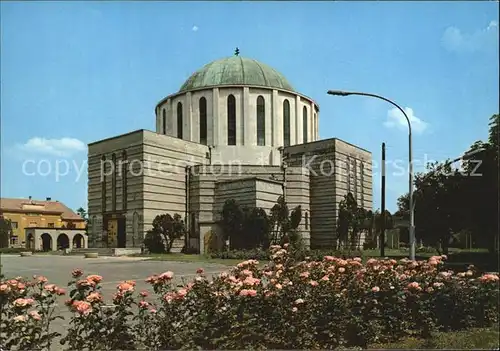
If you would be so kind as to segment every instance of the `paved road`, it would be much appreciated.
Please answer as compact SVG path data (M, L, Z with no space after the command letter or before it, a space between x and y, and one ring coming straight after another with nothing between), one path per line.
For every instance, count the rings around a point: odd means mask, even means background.
M165 261L153 261L140 258L116 257L102 257L95 259L88 259L78 256L67 256L37 255L29 257L22 257L15 255L1 255L2 272L8 279L18 276L31 277L36 274L46 276L50 282L66 289L71 276L71 271L76 268L82 269L85 275L90 274L98 274L103 277L102 292L106 301L110 301L118 283L125 280L137 280L137 290L147 289L151 291L149 284L145 283L144 279L153 274L158 274L168 271L174 272L176 279L180 283L182 279L191 280L195 275L198 268L203 268L208 276L229 270L229 266L209 263L200 263ZM59 312L64 316L66 320L56 320L53 325L54 330L63 333L67 326L71 314L63 304L67 296L62 296L59 302ZM57 350L62 347L55 344L53 350Z
M124 280L137 280L139 290L148 286L143 280L151 275L171 271L178 277L188 279L196 275L196 268L203 267L208 275L219 273L229 269L228 266L210 263L200 263L165 261L153 261L142 258L122 257L102 257L95 259L87 259L77 256L36 255L29 257L22 257L14 255L1 255L2 273L7 277L23 276L30 277L35 274L45 276L54 284L65 287L71 278L71 271L76 268L82 269L85 274L100 274L103 278L103 294L114 292L117 284Z

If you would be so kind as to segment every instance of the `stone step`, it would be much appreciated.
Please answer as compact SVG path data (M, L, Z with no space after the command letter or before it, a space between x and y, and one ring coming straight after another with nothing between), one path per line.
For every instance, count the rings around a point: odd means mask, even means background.
M96 252L101 256L113 256L113 249L111 248L88 248L84 249L74 249L69 252L69 255L74 255L83 256L85 253Z

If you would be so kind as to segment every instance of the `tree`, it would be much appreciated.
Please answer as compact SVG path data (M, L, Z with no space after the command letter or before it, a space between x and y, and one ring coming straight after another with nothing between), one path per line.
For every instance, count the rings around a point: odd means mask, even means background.
M87 219L87 214L86 210L82 207L81 207L76 210L76 212L79 216L80 215L81 218L86 219Z
M12 234L12 225L11 220L5 218L1 216L0 217L0 248L8 248L10 245L10 241Z
M184 222L179 214L175 213L173 217L169 214L157 215L153 221L152 225L152 229L147 232L144 243L150 252L157 253L170 253L172 247L175 240L182 238L182 236L186 234L186 230Z
M270 242L269 238L270 226L270 220L264 209L255 207L253 208L244 208L243 215L244 213L241 237L242 241L242 247L245 249L251 249L261 247L265 249L269 248Z
M499 133L500 115L496 114L490 118L488 142L476 141L465 154L480 149L484 150L473 155L472 159L463 161L463 171L453 170L449 161L440 165L436 163L428 165L427 173L418 174L415 178L415 230L416 238L422 240L427 245L434 245L439 252L447 252L449 243L455 234L465 231L471 231L476 243L493 251L498 240L498 219L500 215L498 203L499 189ZM408 219L409 215L409 194L405 194L398 199L398 210L396 214ZM437 166L441 166L441 171L436 171Z
M221 219L220 223L223 231L224 240L229 240L230 249L252 249L260 247L267 249L271 243L296 242L298 235L296 232L301 219L301 207L297 206L289 215L288 207L281 196L277 203L271 210L269 216L264 209L256 207L242 207L233 199L225 201L221 214Z
M469 152L482 148L484 150L474 155L472 159L465 162L464 167L468 173L467 182L464 196L467 200L467 208L470 212L468 218L470 222L468 228L470 228L476 241L483 247L487 247L490 251L494 251L498 246L495 247L495 240L498 244L499 229L498 224L498 218L500 218L500 211L498 199L500 195L499 190L499 153L500 147L499 143L500 115L496 114L490 117L489 126L489 134L487 142L477 141L470 147Z
M77 209L76 212L82 218L85 220L85 232L88 236L88 232L89 220L88 215L86 211L83 207L81 207Z
M238 242L241 237L243 228L244 216L243 210L240 206L234 199L230 199L224 203L221 215L221 219L220 224L222 228L224 246L229 239L229 244L231 248L238 247L240 243Z
M301 245L301 238L298 230L302 217L302 209L300 205L297 206L290 212L284 197L280 196L277 201L277 202L271 209L270 223L271 231L271 244L280 244L289 243L298 247Z
M349 241L351 247L355 247L359 244L360 238L360 231L367 228L367 219L369 219L368 211L361 207L359 207L353 195L349 192L339 204L339 211L337 223L337 248L345 247Z

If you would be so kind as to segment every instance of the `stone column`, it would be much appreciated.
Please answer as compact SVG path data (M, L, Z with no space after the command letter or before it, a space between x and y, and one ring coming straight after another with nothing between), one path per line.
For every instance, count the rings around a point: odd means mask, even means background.
M213 88L212 93L212 128L212 145L220 145L221 143L221 138L219 130L219 119L220 121L219 112L219 89L217 88Z
M162 133L162 114L161 112L162 108L158 107L155 108L156 124L156 132L160 134Z
M252 104L250 104L250 96L248 87L244 87L243 90L242 108L243 114L242 118L244 124L242 130L243 130L242 135L242 145L256 145L256 125L257 117L255 112L253 108L251 108Z
M192 141L193 139L193 127L192 129L193 124L192 103L192 96L191 92L187 92L185 102L183 110L183 126L184 124L183 133L183 139L186 140Z
M303 143L302 140L302 131L303 129L301 104L301 100L299 95L296 95L295 100L295 114L294 123L290 123L293 125L293 129L291 126L291 145Z
M171 110L170 108L171 114L170 112L171 119L169 122L168 127L172 126L170 127L172 128L168 128L169 132L167 132L167 134L173 137L177 137L177 107L179 102L183 103L183 101L178 100L170 102ZM184 108L184 103L183 105L183 110ZM184 115L183 118L185 118Z
M313 104L311 101L310 106L308 106L308 123L310 127L308 130L309 137L308 135L309 142L310 141L315 141L315 132L316 128L314 118L315 109L314 108L314 102Z
M272 134L272 138L271 145L275 147L283 146L283 122L282 107L279 100L278 91L273 89L272 96L272 122L271 126Z

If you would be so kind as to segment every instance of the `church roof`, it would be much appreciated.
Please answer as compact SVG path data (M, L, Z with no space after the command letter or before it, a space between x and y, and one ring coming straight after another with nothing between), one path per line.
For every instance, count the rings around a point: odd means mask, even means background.
M242 85L259 86L294 91L293 87L283 75L271 67L253 59L239 56L237 55L220 59L207 64L191 75L185 83L181 87L179 91L180 92L209 87L228 85Z
M65 205L58 201L45 201L17 198L0 198L0 212L8 212L31 213L37 213L44 214L55 213L60 214L63 219L74 220L83 220L83 218Z

